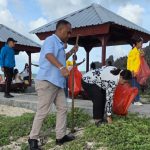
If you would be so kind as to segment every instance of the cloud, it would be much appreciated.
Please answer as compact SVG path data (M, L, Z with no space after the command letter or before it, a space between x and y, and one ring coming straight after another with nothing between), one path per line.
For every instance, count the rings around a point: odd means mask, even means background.
M17 13L22 13L26 10L24 8L24 4L23 0L11 0L11 4L12 4L14 8Z
M28 25L26 25L30 28L29 29L27 32L31 31L38 28L39 27L40 27L45 24L49 22L45 19L46 18L41 17L35 20L30 21ZM44 43L42 42L44 41L39 40L39 38L34 34L29 34L28 32L28 37L35 41L36 42L40 44Z
M1 16L0 20L0 24L6 25L8 27L18 32L19 33L20 33L29 38L39 43L41 43L41 41L35 36L37 35L29 34L29 31L35 27L35 28L40 26L46 23L46 22L47 21L42 18L40 18L36 20L31 21L29 24L25 24L22 20L17 20L14 15L8 8L8 1L6 0L0 0L0 16ZM19 71L23 68L25 63L28 62L28 57L25 52L20 52L19 55L16 56L16 62L17 66L16 66L19 70ZM33 61L36 62L38 61L38 54L33 54L32 57L33 57Z
M11 27L11 28L16 30L16 29L20 31L21 30L22 32L23 28L23 25L24 27L23 22L19 21L16 20L12 14L7 8L7 1L5 0L5 2L4 0L0 0L0 16L1 16L0 20L1 24L3 24L9 27ZM4 3L3 5L3 2L1 1L4 1Z
M23 22L23 19L21 20L16 19L15 15L8 9L8 0L0 0L0 23L7 26L8 27L18 32L31 39L37 41L35 42L41 43L41 41L35 36L37 35L29 34L29 33L31 30L36 28L46 23L47 23L46 19L45 19L41 17L36 20L32 20L31 22L27 23ZM13 1L15 4L20 3L19 0L13 0Z
M41 17L36 20L31 21L29 24L30 29L33 30L39 27L40 27L48 22L45 18Z
M41 17L36 20L31 21L29 24L30 31L35 29L47 23L48 22L45 18ZM38 64L39 58L39 53L35 53L37 54L32 54L32 63ZM44 43L38 39L37 36L33 35L31 36L34 36L34 40L41 44ZM37 68L35 67L33 67L34 71L37 72Z
M31 21L29 24L30 31L35 29L49 22L47 21L49 20L44 19L46 18L41 17L36 20ZM32 63L38 64L39 58L39 53L35 53L37 54L32 54ZM42 46L43 41L40 41L37 37L37 35L35 38L35 35L33 35L36 42L37 40L39 44L40 43ZM34 71L37 72L37 68L35 67L33 67Z
M29 33L29 25L25 24L22 20L17 20L11 11L9 10L7 4L8 6L7 0L0 0L0 14L1 18L0 19L0 23L18 32L31 39L34 39L35 38L38 43L37 37L36 39L35 34L34 36L30 34ZM4 5L3 3L2 1L4 1Z
M140 24L140 26L143 21L143 19L144 7L143 9L140 5L136 4L131 4L129 3L124 6L120 6L117 13L121 16L137 24Z
M0 0L0 10L3 9L5 9L7 6L7 0Z
M124 5L128 3L128 2L132 2L134 0L96 0L97 3L107 8L109 7L119 5L117 6L121 5Z
M87 6L93 2L92 0L64 0L66 1L62 0L59 0L59 2L54 1L50 0L38 0L39 4L41 7L44 15L48 17L49 20L52 20L62 16L66 15L71 12L75 12L73 11L78 10L85 7L86 6Z

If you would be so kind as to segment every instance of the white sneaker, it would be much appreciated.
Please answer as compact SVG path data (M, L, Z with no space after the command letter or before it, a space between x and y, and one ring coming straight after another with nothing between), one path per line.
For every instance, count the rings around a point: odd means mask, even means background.
M144 105L140 102L134 102L133 104L136 106L141 106Z

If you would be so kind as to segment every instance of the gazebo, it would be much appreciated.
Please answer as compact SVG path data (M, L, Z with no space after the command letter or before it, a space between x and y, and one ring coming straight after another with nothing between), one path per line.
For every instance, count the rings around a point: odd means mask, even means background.
M93 47L102 47L102 64L105 65L106 53L106 46L122 45L129 44L130 44L130 40L133 36L138 35L139 35L144 38L144 42L148 42L150 39L150 32L135 24L114 13L110 11L98 4L93 4L85 8L74 12L70 14L60 18L41 27L30 32L37 35L38 36L40 40L44 40L47 36L49 36L55 32L55 29L57 21L61 19L64 19L68 21L72 24L72 35L68 43L72 45L75 44L75 40L77 35L80 35L79 44L79 46L84 47L84 48L86 52L86 71L90 70L89 69L89 53Z
M18 33L15 31L1 24L0 25L0 48L4 45L8 38L9 37L10 37L14 38L17 42L17 43L14 49L16 54L19 54L20 51L25 51L27 53L29 60L29 85L31 85L31 53L36 53L40 51L40 45L24 36L19 33Z

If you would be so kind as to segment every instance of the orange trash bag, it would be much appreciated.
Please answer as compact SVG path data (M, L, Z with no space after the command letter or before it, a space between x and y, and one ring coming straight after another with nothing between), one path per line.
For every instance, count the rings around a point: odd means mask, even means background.
M138 89L134 87L135 88L131 87L128 83L124 84L118 84L118 86L117 86L114 94L113 107L113 112L118 115L127 115L128 111L128 109L134 99L137 95L138 93Z
M147 80L150 76L150 69L144 57L141 57L140 60L141 62L139 70L137 74L136 73L137 82L141 85L145 85Z
M76 66L75 68L74 66L74 95L75 97L80 93L82 85L81 87L81 84L82 74L81 73ZM70 72L69 79L68 80L69 94L71 97L72 95L72 76L73 68Z

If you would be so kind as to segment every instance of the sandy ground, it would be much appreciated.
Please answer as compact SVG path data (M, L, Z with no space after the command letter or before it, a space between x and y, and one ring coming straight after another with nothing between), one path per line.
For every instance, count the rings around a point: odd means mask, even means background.
M4 115L14 117L23 115L25 113L35 113L31 110L30 110L22 108L15 107L4 105L0 105L0 115ZM27 141L28 137L23 137L19 139L18 140L10 143L10 145L5 145L7 146L0 147L0 150L21 150L21 144L23 143L27 143Z
M15 107L4 105L0 105L0 115L3 115L15 117L16 116L20 116L25 113L35 113L31 110L30 110L22 108Z
M8 145L1 147L0 146L0 150L21 150L21 144L23 143L27 143L28 137L22 137L20 138L16 141L12 142Z

